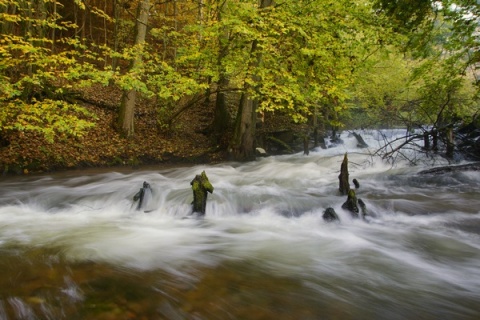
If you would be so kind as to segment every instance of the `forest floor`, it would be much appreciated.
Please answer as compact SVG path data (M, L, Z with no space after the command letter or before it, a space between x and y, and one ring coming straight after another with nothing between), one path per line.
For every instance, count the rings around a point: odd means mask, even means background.
M135 113L135 136L129 139L124 138L113 128L120 103L121 92L111 88L93 88L82 93L84 107L97 116L96 125L81 137L57 138L54 143L48 143L41 134L30 132L15 132L3 137L0 147L0 171L4 174L21 174L83 168L123 166L138 167L143 165L164 164L183 164L216 163L228 160L226 149L229 137L222 137L219 142L208 132L214 116L213 105L195 105L177 116L169 128L159 128L156 108L146 101L139 100ZM289 126L289 119L279 118L270 120L264 125L270 127L280 125Z

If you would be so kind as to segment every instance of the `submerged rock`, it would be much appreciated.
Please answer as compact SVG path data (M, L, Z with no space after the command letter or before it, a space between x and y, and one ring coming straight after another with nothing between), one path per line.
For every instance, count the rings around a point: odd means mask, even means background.
M205 215L207 198L208 192L213 193L214 188L210 182L204 170L200 175L196 175L194 179L190 183L192 187L193 195L194 198L192 203L192 207L193 213L196 213L200 215Z
M367 212L366 206L363 200L362 199L358 199L357 203L360 208L361 214L362 212L362 218L364 218L364 220L367 215L368 215L368 210Z
M329 207L324 211L323 216L322 216L325 221L328 222L340 221L340 220L337 214L333 208Z
M342 195L347 195L350 189L349 181L348 162L348 158L346 153L345 152L344 158L341 165L340 173L338 177L339 181L339 190Z
M355 186L356 189L359 189L360 185L357 179L353 179L352 181Z

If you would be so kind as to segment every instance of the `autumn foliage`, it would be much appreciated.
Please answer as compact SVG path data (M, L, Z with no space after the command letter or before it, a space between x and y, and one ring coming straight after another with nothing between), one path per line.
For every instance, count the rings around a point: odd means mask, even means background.
M473 67L479 62L475 34L468 17L477 17L480 5L458 0L454 11L447 1L422 1L422 7L408 6L409 1L345 0L244 0L178 0L174 1L126 0L0 0L0 171L5 172L22 172L86 166L132 165L170 161L208 161L224 159L230 149L233 158L251 158L255 144L261 143L256 137L257 116L274 115L287 116L291 123L303 124L321 133L333 127L384 124L442 128L475 115L477 88L471 84L476 75ZM130 115L125 121L124 106Z

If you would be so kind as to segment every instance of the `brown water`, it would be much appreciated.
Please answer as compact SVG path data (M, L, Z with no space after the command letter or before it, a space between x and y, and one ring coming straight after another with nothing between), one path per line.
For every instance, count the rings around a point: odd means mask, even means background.
M264 159L252 163L160 169L149 168L139 171L78 171L47 175L1 178L0 188L0 319L479 319L480 313L480 173L473 172L420 176L416 174L421 168L400 165L392 167L354 149L354 142L344 138L347 144L343 149L318 150L306 157L301 154ZM346 148L350 148L351 178L357 178L362 183L357 195L363 199L372 215L367 221L354 220L340 207L345 199L337 194L337 174ZM205 220L189 218L191 197L190 180L204 169L215 189L209 199ZM145 180L153 186L146 212L136 210L132 199ZM326 224L321 217L323 210L332 205L342 219L340 223ZM365 136L371 145L374 137Z

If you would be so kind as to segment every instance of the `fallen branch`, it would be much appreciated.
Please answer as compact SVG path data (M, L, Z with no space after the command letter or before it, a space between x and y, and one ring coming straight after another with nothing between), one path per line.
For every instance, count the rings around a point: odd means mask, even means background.
M419 172L418 174L442 174L452 172L474 171L480 171L480 162L475 162L477 163L473 163L462 165L455 165L438 167L425 170Z

